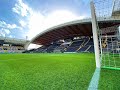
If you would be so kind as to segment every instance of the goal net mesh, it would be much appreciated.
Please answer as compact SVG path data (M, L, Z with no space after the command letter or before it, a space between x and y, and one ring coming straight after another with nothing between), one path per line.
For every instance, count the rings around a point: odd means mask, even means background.
M95 13L97 18L97 24L98 28L96 29L98 29L99 43L100 53L101 63L101 67L104 68L119 69L120 71L120 0L94 0ZM111 19L115 20L109 24L108 25L108 20L110 20ZM114 24L115 21L116 23L116 18L118 23L119 24ZM102 24L101 23L104 22L104 24L101 25L103 25L104 25L104 27L100 25Z

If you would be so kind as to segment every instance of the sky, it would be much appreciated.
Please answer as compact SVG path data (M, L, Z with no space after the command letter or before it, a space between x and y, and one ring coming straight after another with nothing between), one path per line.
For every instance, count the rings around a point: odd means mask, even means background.
M83 19L87 17L90 17L90 5L89 0L0 0L0 36L13 38L22 39L26 39L30 40L38 34L42 32L48 28L61 24L67 22L80 19Z

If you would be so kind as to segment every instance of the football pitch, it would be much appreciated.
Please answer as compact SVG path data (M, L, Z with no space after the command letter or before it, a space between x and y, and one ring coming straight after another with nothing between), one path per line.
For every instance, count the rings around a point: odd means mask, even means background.
M86 90L88 87L89 83L91 79L95 69L95 65L94 56L93 54L53 54L3 54L1 55L0 56L0 90L71 90L69 89L76 90Z
M74 54L0 54L0 90L87 90L90 82L95 70L95 61L94 54L92 53L76 53ZM106 89L107 90L107 88L111 90L115 87L118 88L112 90L116 90L120 87L119 86L120 80L119 82L120 71L107 70L107 71L103 69L102 68L101 73L99 85L99 89L102 90ZM106 82L109 81L109 83ZM114 76L117 75L116 77ZM114 73L115 71L115 75ZM112 83L112 87L111 85Z

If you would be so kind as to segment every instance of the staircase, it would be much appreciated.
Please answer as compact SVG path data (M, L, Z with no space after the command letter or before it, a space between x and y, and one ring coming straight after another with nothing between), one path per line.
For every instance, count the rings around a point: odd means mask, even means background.
M67 48L68 48L72 45L73 41L72 41L69 46L63 49L65 50L63 51L67 51Z
M91 45L84 51L86 52L90 49Z
M76 52L80 50L83 46L85 42L85 40L84 40L77 50L76 51Z

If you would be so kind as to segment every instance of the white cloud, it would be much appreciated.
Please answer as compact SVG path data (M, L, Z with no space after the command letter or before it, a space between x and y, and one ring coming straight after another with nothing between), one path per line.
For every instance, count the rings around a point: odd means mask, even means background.
M21 29L21 27L19 27L15 24L7 24L6 22L2 21L0 21L0 27L6 29L13 29L17 28Z
M10 24L5 25L8 26L6 27L10 29L19 28L15 25L17 24L11 24L13 25Z
M18 14L20 14L21 10L20 11L21 6L20 8L18 4L15 4L15 7L12 8L12 11Z
M33 38L35 36L41 32L42 32L46 29L60 24L74 20L81 19L85 18L84 17L84 16L79 17L71 12L66 10L57 10L59 11L55 11L50 13L46 16L44 16L40 13L38 13L34 12L29 18L29 20L28 24L29 30L28 34L27 34L29 39Z
M19 23L20 23L22 27L26 26L26 22L22 20L20 20Z
M54 11L50 13L49 14L46 18L45 21L47 26L45 27L49 27L61 24L67 22L72 21L78 19L83 19L84 17L83 16L79 17L70 11L66 10L56 10L58 11Z
M7 29L2 28L0 31L0 36L6 37L5 36L10 34L11 32Z
M0 33L0 37L1 36L5 37L5 33Z
M0 35L4 37L9 35L10 34L12 30L16 29L20 30L23 29L15 24L9 24L4 21L0 21L0 26L1 30L0 31Z
M24 17L25 15L26 17L29 13L29 11L31 11L29 7L25 4L24 4L22 0L18 0L18 2L14 5L16 6L12 8L12 11Z
M6 34L10 34L10 31L7 29L3 29Z
M42 12L37 12L33 11L29 6L28 8L28 5L24 3L23 2L22 0L18 0L18 1L15 5L12 10L14 10L12 11L18 14L22 16L21 17L27 16L26 17L28 21L24 20L20 20L19 23L20 23L22 27L28 27L28 29L29 29L27 33L23 35L24 38L26 34L28 37L28 39L32 39L35 36L41 32L42 32L46 29L54 26L60 24L74 20L79 19L83 19L84 17L85 16L80 16L80 17L76 15L70 11L66 10L60 10L54 11L50 13L49 13L45 16L40 13Z
M7 37L14 38L14 36L12 35L10 35Z
M44 23L45 25L44 21L45 17L39 13L33 13L30 17L28 22L28 26L29 30L27 34L29 40L30 39L34 37L34 36L42 31L43 31Z
M7 25L6 22L2 21L0 21L0 26L1 28L6 26Z
M5 36L5 32L4 34L3 30L0 30L0 36L6 37Z

